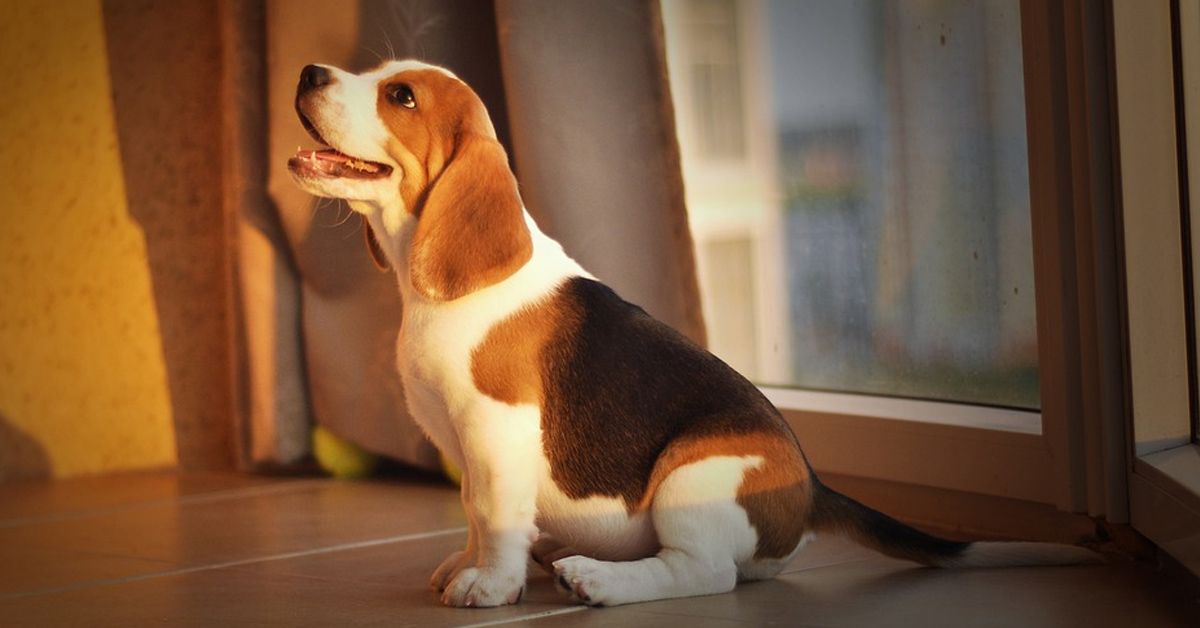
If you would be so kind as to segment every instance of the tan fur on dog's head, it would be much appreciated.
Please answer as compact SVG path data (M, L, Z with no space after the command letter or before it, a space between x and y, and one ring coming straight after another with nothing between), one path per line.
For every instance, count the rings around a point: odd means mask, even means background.
M424 298L440 301L454 300L508 278L532 258L532 244L516 182L483 103L468 86L448 71L413 62L392 62L358 76L322 66L305 68L295 106L314 138L333 147L334 151L304 151L288 163L296 180L312 193L351 199L359 211L376 211L397 193L404 210L417 220L408 255L408 271L413 289Z

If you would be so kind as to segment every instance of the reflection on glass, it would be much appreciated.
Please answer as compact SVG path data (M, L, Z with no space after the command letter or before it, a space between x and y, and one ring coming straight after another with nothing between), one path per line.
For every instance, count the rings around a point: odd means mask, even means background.
M761 383L1033 408L1040 406L1019 12L1017 3L980 0L897 2L862 0L772 0L765 2L675 0L665 10L673 83L680 83L680 67L719 66L736 74L715 97L740 100L741 106L704 104L704 90L675 86L688 193L714 350ZM710 40L717 27L678 29L700 10L706 20L726 14L735 37L725 65L688 53L702 45L687 33L709 33L703 51L719 50ZM747 152L741 162L700 153L708 141L692 139L726 127L745 128ZM729 197L765 199L738 209L712 200ZM743 116L735 125L712 122L714 110ZM722 193L722 188L758 180L756 192ZM733 258L738 241L757 254Z

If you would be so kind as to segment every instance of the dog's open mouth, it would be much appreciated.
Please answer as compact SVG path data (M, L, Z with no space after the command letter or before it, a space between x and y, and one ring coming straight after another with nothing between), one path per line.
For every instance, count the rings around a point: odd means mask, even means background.
M308 150L298 149L296 155L287 161L289 169L297 175L326 178L374 179L388 177L393 169L388 165L353 157L332 148L316 150ZM328 145L309 118L297 107L301 123L310 136L322 144Z
M393 169L388 165L352 157L334 149L325 149L321 150L299 150L288 162L288 167L297 174L333 178L373 179L387 177Z

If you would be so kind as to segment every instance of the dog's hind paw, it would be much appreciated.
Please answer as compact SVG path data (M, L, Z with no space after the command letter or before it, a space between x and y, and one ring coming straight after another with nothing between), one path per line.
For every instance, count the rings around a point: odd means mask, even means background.
M557 584L573 598L589 606L605 606L608 602L612 577L607 564L584 556L577 555L559 559L553 563Z
M563 545L548 535L542 533L533 543L530 549L530 556L541 568L551 575L556 575L554 563L566 557L578 555L579 551Z

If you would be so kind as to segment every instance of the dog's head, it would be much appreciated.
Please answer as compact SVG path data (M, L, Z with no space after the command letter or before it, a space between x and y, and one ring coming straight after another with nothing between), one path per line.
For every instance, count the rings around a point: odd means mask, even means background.
M501 281L519 269L532 256L532 241L515 181L484 105L470 87L445 69L414 61L391 61L358 76L329 66L309 65L301 73L295 103L300 120L311 136L329 149L299 151L287 164L293 177L304 190L319 196L348 199L356 210L367 214L378 213L388 233L379 240L388 260L407 270L416 293L434 300L452 300ZM401 259L401 243L394 240L404 224L416 219L406 259Z

